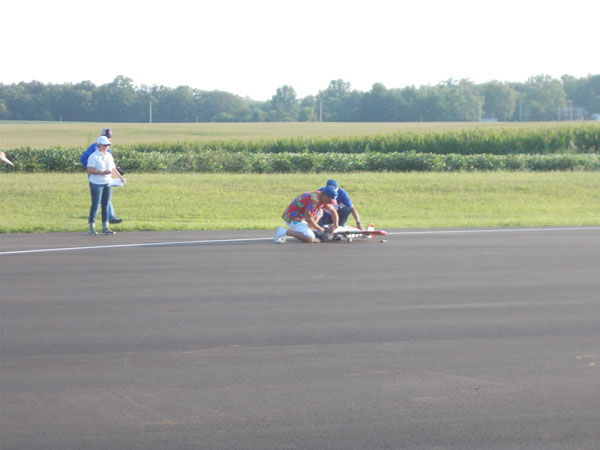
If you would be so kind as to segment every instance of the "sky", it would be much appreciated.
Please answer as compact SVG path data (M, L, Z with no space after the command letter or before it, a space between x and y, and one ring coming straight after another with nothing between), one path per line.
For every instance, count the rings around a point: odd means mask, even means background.
M317 94L328 87L331 80L343 80L359 91L369 91L374 83L383 83L387 88L432 85L451 79L468 79L478 84L493 80L522 82L535 75L549 75L557 79L564 74L580 77L600 73L600 0L543 1L399 0L171 0L160 2L129 0L95 2L63 0L4 1L0 9L0 82L6 84L37 80L43 83L77 83L88 80L97 85L109 83L120 75L131 78L135 86L187 86L202 90L219 90L261 101L270 99L282 85L293 86L298 98Z

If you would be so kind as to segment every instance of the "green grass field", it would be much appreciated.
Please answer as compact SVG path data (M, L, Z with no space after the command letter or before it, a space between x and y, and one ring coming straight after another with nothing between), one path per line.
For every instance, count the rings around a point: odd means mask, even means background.
M128 186L114 190L114 204L118 215L126 220L117 230L273 229L280 224L281 212L297 194L322 186L327 178L336 178L349 192L365 222L375 222L378 227L389 228L519 227L600 225L600 172L545 172L367 173L338 174L211 174L189 173L172 174L128 173ZM115 145L157 142L256 140L301 137L339 137L389 134L400 131L430 132L477 128L552 128L565 123L494 123L247 123L154 124L23 122L0 122L0 149L9 149L21 147L50 148L58 146L87 148L105 125L113 129ZM86 175L82 170L81 174L0 172L0 233L86 231L90 201Z
M266 123L136 123L39 122L24 122L2 121L0 125L0 149L5 150L22 147L45 148L60 146L64 148L80 147L85 148L97 138L102 128L109 127L113 132L113 142L116 146L143 143L230 140L263 140L302 137L342 137L389 134L401 131L434 131L482 128L505 128L510 129L566 126L566 122L530 123L478 123L474 122L456 123L340 123L324 122Z
M113 201L118 215L126 220L113 228L119 231L152 230L264 229L273 229L281 224L280 214L296 194L322 186L327 178L334 177L348 191L364 222L373 222L382 228L528 227L549 226L600 226L600 172L560 172L540 173L518 172L495 172L491 173L398 173L243 175L201 174L130 174L126 187L114 189ZM3 174L0 178L0 233L86 231L90 200L86 174L16 174Z

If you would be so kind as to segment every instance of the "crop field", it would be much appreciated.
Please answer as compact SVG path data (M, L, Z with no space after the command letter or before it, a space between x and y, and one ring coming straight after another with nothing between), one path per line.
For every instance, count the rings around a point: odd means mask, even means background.
M284 173L390 171L398 172L421 171L525 170L530 171L574 170L600 170L600 124L593 123L557 124L375 124L303 123L237 124L155 124L122 124L121 132L115 126L112 150L119 165L129 172ZM98 124L87 124L87 138L81 124L31 124L3 123L3 142L15 142L4 150L20 172L79 172L78 156L96 138L88 133ZM82 144L67 146L76 137ZM36 144L33 140L45 134L46 138ZM62 130L64 135L59 140L60 127L70 127ZM9 171L8 167L0 166L0 171ZM57 140L65 142L56 146Z
M96 123L74 122L32 122L0 121L0 149L5 151L22 147L39 148L63 147L61 148L86 147L96 139L102 128L107 127L112 129L114 134L113 143L119 145L193 141L197 142L238 140L253 141L318 137L323 138L386 135L399 132L415 132L420 133L465 130L549 130L564 127L564 123L477 123L473 122L455 123L340 123L325 122L262 123ZM600 128L600 123L586 123L586 128ZM574 126L581 126L578 122Z
M314 137L333 137L388 134L403 131L442 129L466 129L476 127L481 124L465 123L458 124L446 123L332 123L325 122L262 123L109 123L51 122L0 122L1 136L0 149L7 150L21 147L44 148L60 146L66 148L88 146L105 126L112 129L114 134L114 144L123 145L172 142L230 140L273 140L285 138Z
M90 200L85 171L78 158L105 125L114 130L113 151L116 160L127 172L128 186L113 190L116 213L126 221L116 227L118 231L224 229L270 229L279 226L281 213L296 194L322 186L327 178L336 178L349 192L363 219L385 228L428 228L538 226L579 226L600 224L600 123L481 124L323 123L158 124L26 123L3 122L1 146L17 167L0 166L0 233L79 231L85 232Z

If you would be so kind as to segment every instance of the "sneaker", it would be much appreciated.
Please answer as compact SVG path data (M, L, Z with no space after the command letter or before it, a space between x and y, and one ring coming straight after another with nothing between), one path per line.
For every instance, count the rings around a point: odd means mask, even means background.
M123 219L113 218L115 219L110 220L109 223L112 224L119 224L123 222Z
M115 235L116 233L115 231L111 230L108 228L103 228L101 232L102 235Z
M98 233L95 229L94 227L89 227L89 232L87 233L91 236L95 236L99 234Z
M279 227L278 227L275 234L274 241L276 243L285 243L286 241L286 233L287 231L285 227L281 226Z

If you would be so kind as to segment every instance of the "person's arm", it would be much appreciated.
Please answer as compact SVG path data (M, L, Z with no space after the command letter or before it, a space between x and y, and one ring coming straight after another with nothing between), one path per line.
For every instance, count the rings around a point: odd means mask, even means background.
M116 167L112 169L112 174L116 176L116 177L122 179L124 184L126 183L126 179L122 176Z
M112 173L112 171L110 170L101 171L92 166L88 166L87 168L88 174L93 175L107 175Z
M88 163L87 170L89 175L104 175L111 174L112 171L110 170L101 171L101 170L95 168L96 162L97 164L97 160L92 154L88 159Z
M363 230L365 229L360 220L360 218L358 212L354 206L350 206L350 210L356 222L357 227L361 230Z
M307 215L306 216L306 221L310 228L314 230L323 231L323 228L319 226L317 222L314 220L313 216Z
M328 211L330 213L332 222L330 226L328 227L327 232L330 233L334 231L338 226L339 222L339 217L336 209L331 205L326 205L325 207Z

